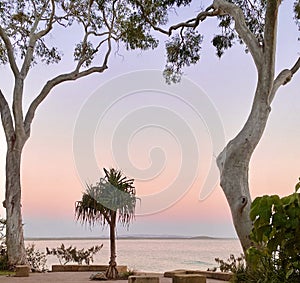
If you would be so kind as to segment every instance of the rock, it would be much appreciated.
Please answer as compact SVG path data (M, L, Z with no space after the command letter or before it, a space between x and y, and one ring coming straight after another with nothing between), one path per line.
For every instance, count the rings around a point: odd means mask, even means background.
M100 272L96 274L92 274L90 277L90 280L101 281L103 281L108 280L104 273Z
M29 266L25 265L17 265L16 267L16 271L15 269L16 272L15 276L18 277L27 277L29 276L30 268Z
M128 281L128 283L159 283L159 277L149 276L129 276Z

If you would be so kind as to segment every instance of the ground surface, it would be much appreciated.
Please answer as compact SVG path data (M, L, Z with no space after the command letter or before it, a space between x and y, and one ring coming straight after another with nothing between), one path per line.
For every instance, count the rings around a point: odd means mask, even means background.
M16 282L25 283L41 283L45 282L46 283L50 282L61 283L82 283L101 282L99 281L90 281L89 278L93 272L50 272L48 273L31 273L29 277L22 277L4 276L0 276L0 283L12 283ZM161 274L160 277L160 283L172 283L172 279L168 278L164 278ZM211 279L207 279L207 283L225 283L225 281L220 281ZM104 281L102 282L119 283L126 283L128 280L118 280L114 281Z

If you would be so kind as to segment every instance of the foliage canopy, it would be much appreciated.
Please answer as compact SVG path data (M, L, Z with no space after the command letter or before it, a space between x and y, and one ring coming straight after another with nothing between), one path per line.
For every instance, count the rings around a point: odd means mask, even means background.
M209 6L200 10L196 16L185 21L172 26L167 31L160 27L160 25L165 25L168 21L167 13L173 8L177 6L189 5L193 1L161 1L146 0L142 1L135 1L138 5L139 13L143 14L147 21L154 29L170 36L170 40L166 43L167 61L164 73L168 83L174 82L178 82L183 72L182 69L186 66L197 63L200 59L201 49L201 44L204 36L200 34L198 28L201 22L210 17L217 17L219 32L213 36L211 43L216 49L216 56L221 57L227 49L231 48L235 43L245 44L245 52L250 51L245 40L237 30L237 26L236 21L237 17L243 20L244 28L251 32L258 46L264 47L265 40L271 34L266 26L267 8L268 3L271 5L277 5L277 1L258 0L236 0L220 1L216 0ZM293 11L295 22L300 27L300 0L294 0ZM233 12L229 14L216 7L221 6L220 3L224 6L230 7ZM160 22L154 20L159 13Z

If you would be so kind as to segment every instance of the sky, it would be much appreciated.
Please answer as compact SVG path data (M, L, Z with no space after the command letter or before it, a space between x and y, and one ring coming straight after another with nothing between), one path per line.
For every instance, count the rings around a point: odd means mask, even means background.
M236 237L228 205L218 182L218 174L215 164L215 158L225 144L237 134L245 122L250 110L257 77L251 57L245 53L242 46L236 45L226 53L222 59L218 59L210 42L217 30L215 21L210 19L201 25L200 32L205 35L200 62L186 70L181 84L169 86L165 84L161 74L165 63L164 38L160 35L161 45L157 50L142 52L129 52L122 49L110 58L109 69L102 74L90 76L75 82L65 83L54 89L38 110L32 126L32 134L24 149L22 160L22 207L25 237L37 237L102 236L107 234L107 229L96 226L91 229L75 221L74 212L75 201L80 200L86 184L94 184L103 174L102 167L116 167L122 169L125 175L134 178L137 194L141 200L137 204L137 217L128 230L119 226L118 235L138 234ZM272 106L272 111L265 133L252 158L249 175L250 188L253 198L265 194L286 195L292 193L299 177L300 159L300 98L299 93L300 75L296 74L291 82L279 90ZM292 67L299 55L298 30L292 18L290 1L283 1L279 17L277 61L276 72ZM65 48L63 63L56 66L35 66L31 71L25 86L24 108L28 107L37 92L47 80L59 72L71 70L72 62L68 57L69 51ZM5 143L2 128L0 134L0 174L1 202L4 198L5 176ZM61 48L72 45L76 39L76 31L69 32L67 36L56 30L51 35L51 40ZM1 90L10 97L12 85L12 75L8 67L0 66L1 77L0 84ZM178 21L198 11L198 6L191 6L178 15ZM5 213L1 207L0 213L3 217Z

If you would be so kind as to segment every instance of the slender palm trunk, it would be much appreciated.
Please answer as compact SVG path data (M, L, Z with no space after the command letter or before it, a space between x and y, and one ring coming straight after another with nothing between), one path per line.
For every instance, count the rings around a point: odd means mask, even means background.
M8 256L8 262L10 267L13 267L18 264L27 264L23 232L22 220L21 205L21 186L20 177L21 155L21 150L11 149L7 149L6 166L6 192L4 205L6 209L6 217L7 221L6 226L6 240Z
M116 259L116 241L115 237L116 217L116 212L113 212L111 217L110 228L110 260L108 269L106 273L106 277L109 279L117 279L118 277L118 273Z

